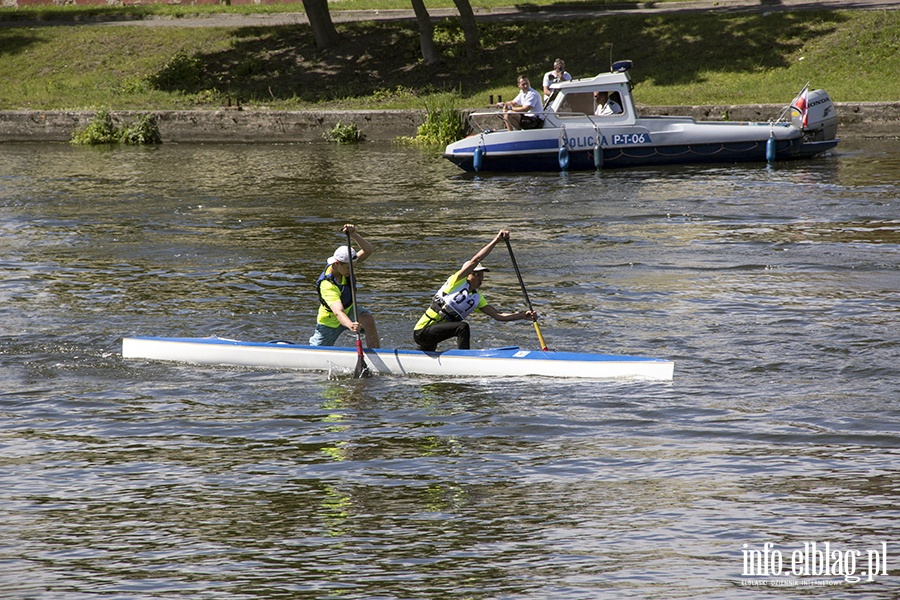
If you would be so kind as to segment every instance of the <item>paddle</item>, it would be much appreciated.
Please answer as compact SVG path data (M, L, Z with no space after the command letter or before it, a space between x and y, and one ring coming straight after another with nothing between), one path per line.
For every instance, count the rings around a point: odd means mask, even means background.
M351 239L350 232L346 231L348 255L349 259L351 300L353 306L354 322L358 322L358 312L355 289L356 289L353 263ZM353 376L356 380L361 377L370 377L371 374L365 361L360 332L356 330L356 344L358 359Z
M505 240L513 266L523 292L529 311L534 312L533 308L531 303L521 274L518 266L508 237ZM543 338L537 321L536 315L533 320L533 324L540 344L543 351L548 351L548 348Z

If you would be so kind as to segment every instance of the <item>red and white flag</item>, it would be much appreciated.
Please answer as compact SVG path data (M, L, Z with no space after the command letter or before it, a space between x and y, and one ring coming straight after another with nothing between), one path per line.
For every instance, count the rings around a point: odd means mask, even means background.
M801 127L805 129L808 125L808 90L809 84L807 84L794 100L791 106L798 111L801 121Z

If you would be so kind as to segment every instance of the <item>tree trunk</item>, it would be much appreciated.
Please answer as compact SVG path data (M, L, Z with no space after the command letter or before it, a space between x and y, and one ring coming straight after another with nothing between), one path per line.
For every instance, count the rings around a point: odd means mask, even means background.
M433 27L430 17L424 4L423 0L411 0L414 11L416 15L420 33L420 46L423 58L426 64L432 64L442 60L442 56L435 45L433 37Z
M473 10L469 0L453 0L460 15L461 25L464 33L465 41L466 55L468 59L473 59L477 57L481 48L479 33Z
M338 45L340 41L340 37L335 28L331 19L329 10L327 0L302 0L305 12L313 32L316 42L317 48L322 49L329 48Z

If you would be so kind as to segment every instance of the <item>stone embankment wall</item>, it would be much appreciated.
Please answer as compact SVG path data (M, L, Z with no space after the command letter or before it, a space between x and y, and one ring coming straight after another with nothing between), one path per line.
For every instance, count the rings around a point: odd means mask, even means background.
M109 111L117 125L130 124L148 112L155 115L163 143L282 143L323 141L323 135L339 124L355 124L368 141L391 141L400 136L414 136L425 117L424 111L412 110L357 111L308 111L241 110L231 108L216 110L178 111ZM68 142L75 131L88 125L94 117L93 111L27 111L0 111L0 142ZM900 137L900 102L890 103L838 103L839 137ZM692 116L698 120L729 120L743 122L765 122L779 115L784 107L776 105L741 105L737 106L705 106L639 107L640 114Z
M413 136L424 119L424 111L330 111L316 112L224 109L220 110L174 111L108 111L118 126L129 124L148 113L155 115L162 142L201 143L227 142L232 143L300 142L322 141L324 133L330 131L339 123L346 125L355 124L367 139L373 141L392 140L401 135ZM50 142L70 140L74 132L87 126L96 114L91 111L0 111L0 142L21 141Z

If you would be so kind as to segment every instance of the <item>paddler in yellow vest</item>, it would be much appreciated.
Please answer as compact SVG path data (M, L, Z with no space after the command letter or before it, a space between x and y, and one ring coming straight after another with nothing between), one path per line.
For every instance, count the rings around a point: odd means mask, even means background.
M355 225L346 223L340 231L345 234L349 233L351 239L360 246L359 253L345 245L337 248L332 256L327 259L327 266L316 282L320 305L318 311L316 329L308 344L315 346L333 346L342 332L349 330L353 332L361 331L365 333L366 343L369 348L379 348L380 344L374 317L366 308L358 307L358 322L352 320L353 313L351 285L356 285L350 279L350 260L354 260L354 265L361 263L374 253L374 248L368 241L357 233Z
M413 336L419 350L435 351L438 343L456 336L458 349L470 349L470 329L465 320L473 311L478 310L498 321L532 320L536 318L536 313L529 311L509 313L501 313L487 302L483 295L478 291L483 282L484 274L490 270L480 264L500 241L508 239L511 233L507 230L501 230L494 239L463 265L461 269L449 278L433 297L431 305L415 325Z

